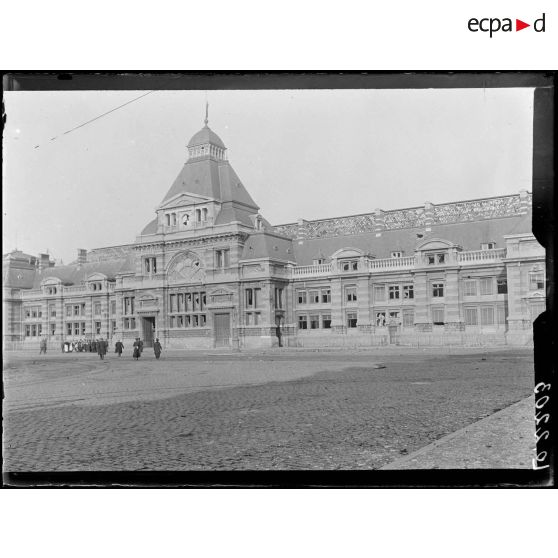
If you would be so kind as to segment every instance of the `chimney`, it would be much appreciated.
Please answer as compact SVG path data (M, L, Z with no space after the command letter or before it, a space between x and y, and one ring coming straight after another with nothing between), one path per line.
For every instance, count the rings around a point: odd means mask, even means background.
M38 268L39 270L40 271L46 268L50 267L50 258L49 254L40 253L39 256Z
M87 260L87 250L85 249L78 249L78 256L77 261L78 265L85 264Z

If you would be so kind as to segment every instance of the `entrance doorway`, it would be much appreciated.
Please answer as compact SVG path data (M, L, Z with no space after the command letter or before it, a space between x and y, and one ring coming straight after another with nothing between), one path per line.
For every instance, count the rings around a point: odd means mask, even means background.
M143 337L144 347L152 347L153 343L155 327L155 317L143 317Z
M230 345L231 328L230 327L230 313L215 313L214 318L215 347L229 347Z

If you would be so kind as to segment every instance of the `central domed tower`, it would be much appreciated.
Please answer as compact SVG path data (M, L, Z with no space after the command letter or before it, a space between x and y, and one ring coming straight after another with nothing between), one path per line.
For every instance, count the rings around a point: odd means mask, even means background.
M206 228L234 224L251 229L268 228L269 224L259 215L259 208L251 197L228 161L227 149L223 141L208 125L207 107L203 128L193 135L187 145L187 160L157 209L157 218L145 227L141 235L181 233Z

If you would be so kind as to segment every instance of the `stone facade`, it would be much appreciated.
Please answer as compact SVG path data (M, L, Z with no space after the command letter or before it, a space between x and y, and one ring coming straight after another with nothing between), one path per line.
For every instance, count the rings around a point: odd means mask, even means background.
M224 143L206 126L189 141L187 162L157 209L156 217L131 244L79 252L76 263L55 267L46 254L38 258L15 251L3 257L4 344L6 348L37 347L41 337L47 337L52 349L67 341L100 338L123 341L128 349L137 336L149 347L157 336L165 347L190 349L251 348L280 346L321 347L480 345L531 344L533 320L545 309L545 253L530 232L531 195L527 193L437 205L427 202L423 207L373 212L355 216L294 223L272 227L264 218L229 163Z

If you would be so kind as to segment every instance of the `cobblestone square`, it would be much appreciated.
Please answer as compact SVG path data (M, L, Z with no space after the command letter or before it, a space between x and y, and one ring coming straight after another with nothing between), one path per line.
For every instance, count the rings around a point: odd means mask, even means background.
M530 396L533 386L533 353L529 350L453 350L425 351L400 349L354 352L277 350L237 353L167 352L157 361L148 350L137 363L127 353L120 358L110 353L104 361L89 353L35 355L10 353L4 363L4 430L3 447L5 471L218 470L377 469ZM498 455L494 454L494 466L498 467Z

